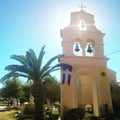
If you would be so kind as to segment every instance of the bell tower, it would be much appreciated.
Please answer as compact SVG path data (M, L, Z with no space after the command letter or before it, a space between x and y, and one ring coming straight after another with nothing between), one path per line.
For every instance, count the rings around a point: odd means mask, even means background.
M110 88L109 83L107 77L107 60L109 59L104 56L104 49L103 38L105 34L103 33L96 27L94 19L94 15L91 14L87 12L86 12L82 6L80 11L76 11L71 13L70 22L70 24L66 27L61 30L62 46L63 52L63 56L60 57L60 62L68 64L72 66L72 70L70 84L66 82L64 82L61 86L61 98L62 112L66 106L69 109L75 108L79 108L80 107L84 109L87 104L91 105L93 110L93 114L96 116L100 116L102 114L102 110L104 105L107 105L109 110L112 112L112 104L111 99ZM62 81L63 69L61 69L61 83Z

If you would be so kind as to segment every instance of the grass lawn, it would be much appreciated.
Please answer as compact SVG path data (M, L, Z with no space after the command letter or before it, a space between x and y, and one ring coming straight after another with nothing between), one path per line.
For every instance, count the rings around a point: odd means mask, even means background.
M16 120L15 116L16 112L15 110L9 110L11 111L6 111L0 112L0 120Z

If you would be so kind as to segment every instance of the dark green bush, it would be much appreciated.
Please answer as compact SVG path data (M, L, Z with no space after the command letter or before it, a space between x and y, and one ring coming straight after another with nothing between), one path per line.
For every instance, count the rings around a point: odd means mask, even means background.
M58 120L58 115L55 115L51 114L50 118L47 120Z
M72 109L66 110L64 111L63 120L76 120L84 118L85 111L81 108L76 108L78 109Z
M26 104L24 108L23 109L23 113L26 114L33 114L35 110L34 104Z

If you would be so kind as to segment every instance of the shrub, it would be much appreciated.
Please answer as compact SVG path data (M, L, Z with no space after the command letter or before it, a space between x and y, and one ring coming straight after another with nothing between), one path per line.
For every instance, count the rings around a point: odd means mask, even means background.
M105 117L106 119L107 120L115 120L113 113L109 113L108 114L107 113Z
M35 112L35 108L34 104L26 104L23 109L23 113L26 114L33 114Z
M81 108L77 108L75 109L68 109L67 111L67 109L64 111L63 120L75 120L82 119L84 117L85 111Z
M58 120L58 115L51 114L51 116L47 119L50 120Z

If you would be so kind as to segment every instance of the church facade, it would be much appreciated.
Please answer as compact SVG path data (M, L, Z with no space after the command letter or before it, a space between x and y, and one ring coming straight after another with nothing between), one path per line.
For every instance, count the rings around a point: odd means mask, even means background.
M104 54L104 46L103 39L105 34L103 33L96 27L94 19L94 15L91 14L87 12L86 12L82 7L80 11L76 11L71 13L70 22L70 24L66 27L61 30L61 33L63 54L60 58L60 62L68 64L72 66L72 70L68 72L67 70L66 74L67 72L66 77L68 79L67 75L71 75L70 77L70 81L64 80L64 83L63 80L63 75L64 71L65 70L61 69L61 101L62 110L63 112L66 107L69 109L82 107L84 110L86 105L91 105L93 110L93 114L96 116L100 116L101 114L102 106L107 105L109 110L112 112L112 103L110 90L109 79L110 79L109 75L112 71L107 68L107 63L108 59ZM115 76L115 74L113 71L114 75ZM115 77L113 78L116 79Z

